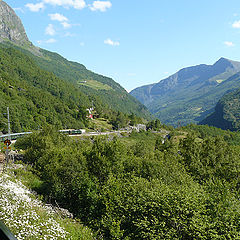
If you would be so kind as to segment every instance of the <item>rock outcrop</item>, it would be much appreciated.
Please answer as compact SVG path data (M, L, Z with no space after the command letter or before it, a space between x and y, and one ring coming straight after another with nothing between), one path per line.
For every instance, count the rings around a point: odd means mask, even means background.
M21 45L32 45L28 38L23 25L20 19L16 14L12 8L6 3L4 1L0 0L0 42L8 40L16 44Z

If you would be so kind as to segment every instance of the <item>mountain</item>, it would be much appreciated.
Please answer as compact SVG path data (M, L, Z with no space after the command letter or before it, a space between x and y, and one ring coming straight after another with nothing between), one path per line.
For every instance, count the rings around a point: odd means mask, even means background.
M229 60L225 58L220 58L217 62L212 65L203 64L182 69L171 76L157 83L140 87L132 90L130 94L147 106L150 111L163 122L168 124L177 125L179 121L184 124L192 122L198 122L205 118L209 113L213 112L214 107L219 99L228 91L240 87L240 83L239 79L230 77L240 71L240 62Z
M53 73L60 78L77 86L79 90L87 95L100 98L103 104L108 106L115 111L120 111L129 114L133 113L141 117L149 118L150 114L145 106L129 94L121 85L117 83L112 79L108 77L101 75L95 73L89 70L83 65L79 63L75 62L69 61L58 54L54 53L41 49L40 50L40 56L34 54L30 52L29 55L35 62L39 67L43 69Z
M149 118L150 114L146 107L129 94L117 83L112 79L89 71L84 65L76 62L69 61L58 54L36 47L29 41L21 21L14 12L4 1L0 1L0 24L1 28L0 35L0 92L1 96L0 103L0 108L3 113L6 106L12 106L12 116L14 119L13 126L15 131L39 128L40 122L52 124L62 127L83 127L85 123L84 111L94 104L95 108L100 116L110 116L115 114L119 111L128 115L133 114L143 118ZM0 131L4 128L1 115L0 120Z
M199 124L204 125L214 126L220 128L224 130L231 130L235 131L240 130L240 88L232 92L226 94L220 99L215 108L215 111L210 115L200 122ZM239 80L240 78L240 73L237 74L233 76L233 77Z
M43 70L37 66L34 60L14 48L4 48L0 46L0 112L2 113L6 112L6 108L10 107L11 123L11 128L13 132L17 132L38 129L47 124L53 125L62 128L82 128L87 124L86 117L86 108L91 105L91 101L87 95L79 91L78 87L57 77L52 73ZM0 131L6 131L6 115L0 114ZM107 111L107 107L102 106L100 102L99 105L104 109L102 110Z
M29 44L31 44L28 38L22 23L20 19L15 13L14 11L8 4L1 0L0 3L0 17L1 15L0 22L0 41L9 40L20 45Z

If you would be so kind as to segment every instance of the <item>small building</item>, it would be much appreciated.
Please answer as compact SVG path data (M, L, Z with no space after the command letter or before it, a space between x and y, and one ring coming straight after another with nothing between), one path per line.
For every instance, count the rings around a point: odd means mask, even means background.
M137 126L136 126L139 132L141 129L142 131L146 131L146 125L142 124L137 124Z
M131 126L132 130L136 130L138 132L142 131L146 131L146 125L142 124L137 124L137 125L132 127Z
M93 115L91 114L90 113L87 117L87 118L92 119L93 119Z
M88 113L87 118L89 119L93 119L93 114L94 108L88 108L90 109L86 109Z

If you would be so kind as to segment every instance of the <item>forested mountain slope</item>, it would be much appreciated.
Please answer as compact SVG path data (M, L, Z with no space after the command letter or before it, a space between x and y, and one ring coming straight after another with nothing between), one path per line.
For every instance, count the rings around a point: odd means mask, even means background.
M57 77L52 73L43 70L38 67L32 59L20 52L12 48L0 48L0 92L1 96L0 101L0 113L6 112L6 108L10 107L12 125L12 130L15 132L41 128L45 123L55 125L61 128L70 127L83 127L86 120L86 107L89 107L91 103L88 96L85 94L80 92L78 88L71 83L66 82ZM6 117L2 114L0 116L0 131L6 128Z
M58 54L54 53L41 49L42 56L38 56L34 55L30 56L35 60L37 65L41 68L54 73L58 77L74 84L77 85L80 91L88 95L98 96L104 104L108 105L111 109L125 113L131 114L132 113L142 117L148 118L150 115L146 107L128 93L121 85L117 83L112 79L95 73L89 70L83 65L76 62L69 61Z
M4 41L0 46L5 47L9 47L14 48L22 52L30 57L35 63L38 67L44 70L54 73L58 77L67 82L72 84L77 87L80 92L86 94L91 99L97 99L94 104L99 106L98 102L102 102L101 103L114 111L120 111L124 113L129 114L133 113L140 117L149 118L150 114L146 107L137 100L126 91L121 85L117 83L112 79L95 73L89 70L83 65L79 63L75 62L69 61L60 55L43 49L39 49L39 54L35 54L29 49L16 45L8 41Z
M175 125L179 122L186 124L192 122L198 122L208 115L213 109L217 102L227 91L235 89L240 86L240 82L238 78L232 78L230 77L240 71L240 63L223 58L222 58L212 65L207 65L203 64L196 66L185 68L168 78L163 80L158 83L141 87L133 90L131 94L147 106L150 111L163 122L166 123Z
M204 120L199 123L217 127L226 130L226 129L233 130L235 131L240 130L240 87L239 89L224 95L219 101L216 106L215 109L214 113L213 113L205 119ZM240 74L238 74L234 76L237 78L240 79Z
M70 127L83 127L86 123L86 109L94 105L95 109L99 115L110 117L119 111L128 115L133 114L145 118L149 118L150 114L146 107L129 94L117 83L112 79L99 75L88 70L81 64L69 61L58 54L47 51L34 46L29 40L21 21L12 9L4 1L0 1L0 63L1 67L0 72L1 82L0 95L1 93L0 106L1 112L6 112L6 106L10 107L13 131L27 130L39 128L46 123L55 125L61 128ZM0 118L0 131L4 130L6 118L2 115Z
M0 112L6 114L6 108L10 106L12 132L15 132L38 129L47 124L54 125L59 128L80 128L85 127L89 124L86 118L87 113L86 109L94 105L96 113L101 116L111 119L118 115L118 110L127 113L136 113L145 118L148 113L144 107L138 111L134 111L134 106L131 108L132 101L129 102L123 98L121 103L117 98L121 96L116 93L116 100L113 92L112 96L105 94L107 98L103 98L101 94L94 94L100 90L88 91L89 87L83 87L84 91L76 84L72 82L64 80L56 76L55 74L42 69L36 64L35 60L23 53L13 48L7 48L0 44ZM7 124L7 116L1 113L0 118L0 132L6 132ZM120 105L114 105L115 101ZM109 103L106 101L109 96ZM137 104L142 105L137 102Z

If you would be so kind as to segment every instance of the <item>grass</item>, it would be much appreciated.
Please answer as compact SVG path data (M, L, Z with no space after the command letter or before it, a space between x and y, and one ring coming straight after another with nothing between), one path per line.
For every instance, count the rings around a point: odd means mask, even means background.
M80 86L81 85L86 86L92 88L96 90L112 90L112 89L109 85L105 84L102 83L94 80L86 80L84 81L78 82Z
M97 118L99 119L93 119L92 122L91 126L94 130L98 130L102 132L104 131L108 131L112 130L112 125L108 123L106 119L102 118Z
M139 133L133 132L128 136L130 137L124 137L120 138L120 141L124 143L126 145L130 146L130 147L135 145L140 142L145 143L143 144L147 145L151 146L152 150L154 149L156 140L157 138L162 136L162 134L160 133L142 132Z

